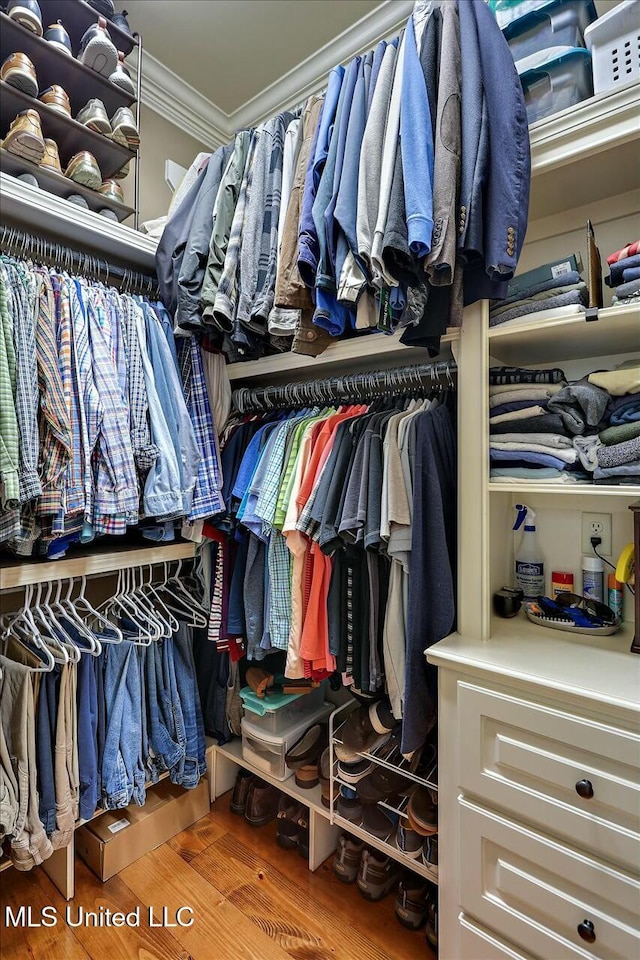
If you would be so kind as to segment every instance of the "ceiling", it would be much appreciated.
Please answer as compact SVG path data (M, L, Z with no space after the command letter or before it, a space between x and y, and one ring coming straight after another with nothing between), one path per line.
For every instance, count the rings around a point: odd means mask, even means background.
M125 0L130 26L142 35L145 50L227 114L234 111L380 5L381 0L178 0Z

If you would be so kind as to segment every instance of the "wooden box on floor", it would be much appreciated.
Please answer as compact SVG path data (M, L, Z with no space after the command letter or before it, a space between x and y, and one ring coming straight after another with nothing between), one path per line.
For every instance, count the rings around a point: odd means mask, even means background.
M166 780L147 791L147 798L144 807L132 805L126 808L107 812L76 831L75 838L76 851L100 879L106 881L130 864L208 814L210 809L208 783L203 779L195 790L187 790Z

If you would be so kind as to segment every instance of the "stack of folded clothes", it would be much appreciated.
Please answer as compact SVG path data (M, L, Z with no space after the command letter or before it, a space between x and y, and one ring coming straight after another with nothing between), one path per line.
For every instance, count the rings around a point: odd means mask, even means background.
M589 381L605 388L611 397L607 410L607 426L599 432L596 453L597 463L592 474L595 484L640 485L640 365L607 372L590 374Z
M640 240L631 244L627 244L621 249L606 258L610 269L610 276L605 278L605 282L609 287L614 288L614 294L612 300L612 305L623 305L640 302Z
M580 310L587 306L589 301L588 289L581 276L582 265L579 256L574 254L559 263L551 263L515 277L509 284L507 299L491 302L489 326L495 326L521 319L526 316L550 310L572 313Z
M514 368L491 368L490 373L489 401L490 449L490 477L493 482L509 482L574 483L588 480L573 443L572 435L561 413L552 410L552 402L567 390L563 371L559 369L537 370Z

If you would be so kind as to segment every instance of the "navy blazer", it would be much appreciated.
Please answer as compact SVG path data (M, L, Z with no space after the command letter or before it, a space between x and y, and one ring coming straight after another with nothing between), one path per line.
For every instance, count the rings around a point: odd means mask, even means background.
M524 241L527 225L531 168L529 130L522 88L509 46L487 4L482 0L463 0L459 5L462 64L462 161L458 232L458 251L466 261L464 273L464 301L466 305L483 298L500 298L506 295L507 282L513 277Z

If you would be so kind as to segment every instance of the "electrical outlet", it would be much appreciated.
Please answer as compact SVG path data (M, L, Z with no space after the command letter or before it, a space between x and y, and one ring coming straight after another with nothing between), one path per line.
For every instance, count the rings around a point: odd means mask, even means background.
M593 549L590 541L591 537L601 537L601 544L597 547L598 551L606 556L611 556L612 552L612 514L588 513L582 513L581 517L582 521L582 554L585 556L593 556Z

